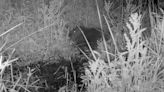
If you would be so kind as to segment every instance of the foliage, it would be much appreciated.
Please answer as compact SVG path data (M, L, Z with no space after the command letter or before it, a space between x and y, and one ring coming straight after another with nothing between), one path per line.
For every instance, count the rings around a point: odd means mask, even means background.
M43 89L47 89L53 87L48 85L47 80L43 81L40 81L41 78L46 76L38 76L40 66L37 66L39 61L46 64L60 62L59 58L64 60L59 67L52 69L58 69L51 74L56 77L52 81L59 81L62 76L66 81L66 85L62 84L62 87L58 89L52 88L59 92L132 92L164 92L164 17L164 11L161 9L156 11L155 4L153 4L154 0L147 1L148 4L143 4L144 1L134 0L113 0L104 0L105 9L99 9L98 4L101 0L96 3L96 8L93 4L93 0L29 0L1 0L0 3L0 72L0 92L38 92ZM89 55L71 45L73 41L70 41L69 34L68 21L73 24L77 24L94 27L100 24L101 29L107 31L110 37L104 37L102 41L98 41L99 46L97 51L92 49L83 32L82 33L88 45L90 54ZM74 62L80 62L84 59L78 54L81 51L87 59L87 63L83 64L84 72L80 75L83 84L79 90L76 78L80 76L77 74L79 67L76 69L72 57L75 58L77 55L79 59ZM65 73L58 77L54 74L63 73L58 71L61 70ZM151 35L147 37L143 37L146 32L150 32ZM94 13L97 7L98 16ZM37 65L32 67L29 65L36 63ZM145 22L143 18L151 19ZM103 18L101 15L102 11L104 13ZM108 30L102 28L106 26ZM7 1L11 1L11 5ZM138 1L138 4L133 3ZM91 25L93 21L95 24ZM104 19L106 24L103 23ZM144 13L148 11L150 13ZM67 66L68 63L71 66ZM100 23L97 22L98 19Z
M118 58L116 58L112 61L108 61L108 63L105 63L104 60L100 59L101 54L98 54L98 58L95 60L89 60L89 67L85 69L85 74L83 77L82 75L83 81L87 87L87 92L134 92L132 91L139 92L161 92L164 90L163 87L164 83L162 82L163 80L164 72L162 66L163 68L163 58L160 56L151 56L152 51L146 46L146 41L142 40L142 36L141 38L142 33L145 29L146 28L140 29L141 20L141 16L136 13L132 14L129 19L129 23L127 23L127 26L129 30L130 38L125 34L124 34L126 41L127 52L126 53L122 52L122 53L118 52Z

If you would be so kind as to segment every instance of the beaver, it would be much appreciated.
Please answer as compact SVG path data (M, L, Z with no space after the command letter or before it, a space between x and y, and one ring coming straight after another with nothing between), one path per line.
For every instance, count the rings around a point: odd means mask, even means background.
M99 29L94 28L90 28L79 26L81 27L76 27L72 30L71 30L69 35L70 39L74 42L76 46L83 50L86 50L86 47L88 50L88 46L86 41L81 31L82 30L85 35L85 36L87 39L92 49L95 50L97 47L97 41L101 39L102 38L101 31L99 31Z

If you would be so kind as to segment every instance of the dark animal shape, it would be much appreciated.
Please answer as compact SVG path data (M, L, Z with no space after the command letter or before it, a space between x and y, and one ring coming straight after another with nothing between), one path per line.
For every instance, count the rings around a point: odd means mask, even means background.
M90 28L80 27L81 29L85 35L85 36L87 39L92 49L96 49L97 47L97 42L102 36L101 37L101 32L94 28ZM72 39L76 46L77 46L81 49L84 50L85 48L85 51L87 47L88 49L88 46L84 37L82 34L82 33L79 28L79 27L77 27L71 31L70 32L69 37Z

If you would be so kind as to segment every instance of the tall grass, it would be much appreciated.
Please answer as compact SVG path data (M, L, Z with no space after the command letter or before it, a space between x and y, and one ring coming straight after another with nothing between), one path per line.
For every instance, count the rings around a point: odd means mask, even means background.
M2 51L5 45L5 42L4 45L3 44L0 50L1 54L0 52L0 92L18 92L22 90L22 91L31 92L29 89L41 88L38 86L36 86L36 83L40 80L34 79L32 79L33 81L31 83L31 78L32 78L33 74L35 70L36 69L27 68L29 69L27 74L22 74L20 73L15 75L16 70L15 72L12 64L18 60L18 58L13 58L12 55L14 54L15 50L14 48L11 53L8 57L3 56L3 51ZM19 25L17 25L13 27L7 31L3 33L2 33L0 37L4 36L5 35L9 32L13 30L15 28L21 25L20 23ZM22 75L26 75L28 77L22 77Z
M44 0L37 1L40 5L33 7L33 3L37 3L32 1L28 2L23 2L19 3L19 0L17 0L12 2L17 4L15 5L18 6L17 3L20 4L24 4L20 6L26 5L24 7L18 8L18 12L16 12L17 10L10 7L8 11L3 10L8 13L10 13L3 16L6 17L6 20L1 20L2 24L0 28L2 29L1 32L0 38L6 38L4 44L0 44L1 45L0 50L0 77L1 75L0 82L0 92L36 92L40 87L37 85L43 85L37 77L33 75L35 71L35 67L33 70L29 67L24 67L23 71L18 71L20 67L17 67L17 64L21 65L25 66L29 66L30 63L33 63L38 61L34 59L36 58L43 58L38 55L43 54L41 55L46 57L43 59L48 59L52 57L56 59L60 59L58 58L63 57L68 60L72 55L71 53L73 52L74 48L71 47L68 36L68 29L65 28L65 24L64 20L62 20L60 16L61 12L59 12L61 8L63 0L52 0L50 7L45 6L44 2L40 3ZM11 55L8 57L3 56L4 52L5 52L13 48L17 48L12 51L11 50ZM22 21L23 22L15 26L8 30L5 30L12 26L10 25L15 23L15 21L18 22ZM12 59L15 57L15 51L19 52L20 51L19 55L19 59L17 58ZM53 63L57 62L58 61L52 59ZM13 61L14 62L18 63L16 64L12 65ZM40 53L41 49L43 53L41 53ZM23 61L19 60L23 58ZM8 16L10 18L7 20ZM25 4L28 3L29 5ZM50 60L49 62L46 63L50 63ZM29 45L32 44L34 45Z
M126 24L129 31L130 37L125 34L124 34L126 41L126 45L127 51L126 53L122 52L118 52L117 57L115 60L108 62L110 64L107 64L102 58L101 60L101 55L97 52L93 54L97 54L98 57L94 60L90 60L88 61L89 63L88 68L85 68L85 74L86 75L82 76L84 84L86 85L86 88L87 92L163 92L164 90L164 69L163 62L164 58L161 56L163 56L163 52L159 53L156 52L155 49L151 49L151 47L154 42L148 42L152 44L147 45L148 41L142 39L142 33L145 29L146 28L141 29L141 18L142 16L137 13L131 14L129 20L130 21ZM158 27L158 34L162 34L163 28L163 22L164 18L159 24L156 25L160 26L161 27ZM161 49L163 48L163 44L162 43L163 37L158 37L161 39L158 44L154 44ZM96 51L91 51L94 52Z
M121 35L125 38L125 46L126 50L122 51L119 50L120 47L118 43L119 37L114 33L108 20L109 15L107 16L103 16L107 25L109 33L110 33L111 37L110 41L106 41L104 35L102 35L103 39L102 45L103 45L102 49L105 53L105 58L102 58L104 53L103 54L97 51L92 49L83 32L79 27L88 45L92 57L88 56L81 50L82 53L87 57L88 61L88 65L83 67L85 67L85 71L84 75L81 75L82 81L84 84L84 90L83 87L79 90L77 89L76 78L76 72L71 61L71 66L73 73L73 82L69 78L68 69L64 67L65 71L66 85L60 88L57 92L83 92L81 91L90 92L164 92L164 16L158 14L154 14L150 12L150 17L153 30L150 39L143 39L143 32L147 29L141 27L142 15L139 13L134 13L135 9L134 9L133 13L131 12L129 17L126 22L126 26L128 30L128 32ZM15 92L26 91L24 92L38 91L37 89L42 87L37 86L37 82L38 84L40 80L33 77L35 70L28 67L24 73L18 72L18 74L14 74L15 72L12 63L17 61L19 58L12 58L12 56L15 51L15 48L9 57L5 58L1 52L0 55L0 92ZM60 9L61 2L57 0L58 4L54 0L53 4L50 4L50 10L47 6L40 10L44 17L43 21L45 26L48 27L52 25L59 27L55 29L50 28L46 30L49 32L46 45L47 46L45 54L46 54L48 59L50 54L51 55L58 58L58 56L63 56L68 59L76 52L73 47L68 48L70 42L67 42L68 38L66 38L65 30L65 22L59 17L60 15L54 16L53 11L55 3ZM15 43L11 45L11 47L23 40L37 33L42 31L42 29L39 30L28 35L19 40ZM100 26L103 31L103 25L100 12L98 5L97 4L97 9L100 22ZM1 34L0 37L7 34L17 27L22 24L18 24L18 25ZM2 50L5 46L5 43L0 48L0 53ZM61 10L56 8L56 12ZM50 14L46 14L47 10ZM53 43L57 43L54 46ZM110 51L112 49L115 51ZM54 35L51 34L54 33Z
M142 15L139 13L132 13L126 23L126 27L127 27L129 33L125 33L123 34L125 38L126 43L126 51L120 52L119 53L118 47L119 47L112 32L111 28L105 15L104 17L108 26L108 30L109 30L112 37L113 43L116 49L116 53L113 53L114 58L115 57L112 61L108 58L111 58L111 52L109 52L108 48L109 44L107 45L106 41L103 41L105 48L106 55L108 59L104 59L100 53L95 51L91 50L92 53L97 56L96 59L89 59L88 62L88 66L85 70L85 75L81 77L86 87L86 92L163 92L164 90L164 60L163 56L164 50L163 51L164 46L163 42L164 36L163 37L164 23L164 17L157 14L153 18L151 11L150 13L151 21L153 21L153 27L150 27L155 31L151 31L152 33L151 37L147 39L144 39L143 35L142 35L146 28L142 28L141 26L142 19ZM97 6L98 11L98 15L101 16L98 8ZM99 16L100 20L101 22L101 18ZM102 25L101 23L100 21L100 25Z

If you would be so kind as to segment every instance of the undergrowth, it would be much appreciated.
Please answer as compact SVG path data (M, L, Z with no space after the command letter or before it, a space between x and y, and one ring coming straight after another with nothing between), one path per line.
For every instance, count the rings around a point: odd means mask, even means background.
M89 68L85 68L85 75L83 76L82 77L87 89L87 92L162 92L164 89L164 84L163 80L164 76L163 62L163 58L162 54L155 51L151 49L149 45L146 44L146 40L142 40L141 36L143 31L145 30L145 28L141 29L140 28L141 21L141 17L142 16L137 13L133 13L135 14L131 14L131 16L129 19L130 23L126 23L129 30L130 35L130 39L126 34L124 34L126 41L127 52L117 52L115 59L112 61L108 61L108 63L104 63L106 62L101 58L101 55L97 53L99 52L94 53L94 51L91 51L95 54L98 54L97 56L99 56L94 60L89 60ZM161 49L163 48L163 46L159 44L155 44ZM160 38L163 39L163 37ZM162 41L159 42L162 43Z
M163 17L164 11L161 9L162 14L158 14L158 12L154 12L149 5L149 13L151 28L151 36L147 37L144 37L144 33L148 28L141 26L145 24L142 23L144 13L138 11L143 9L139 6L134 6L131 1L126 1L127 5L126 7L122 6L116 8L118 9L122 8L126 8L121 10L126 14L120 15L118 19L113 18L114 11L110 14L109 10L113 5L109 2L105 2L105 8L108 15L103 15L108 31L111 37L107 41L102 34L102 40L98 42L98 50L93 50L90 45L82 30L79 28L85 39L90 51L90 55L87 54L79 48L71 47L71 42L68 36L69 29L66 28L66 22L62 19L60 15L64 10L61 10L64 0L51 0L54 2L48 3L48 6L40 6L38 11L40 15L40 24L34 26L33 24L27 25L28 19L30 19L32 15L27 17L26 15L12 15L14 16L18 16L22 22L13 27L10 26L8 30L1 33L0 37L5 41L0 48L0 92L39 92L48 91L43 89L47 89L51 88L59 92L163 92L164 90L164 15ZM29 49L29 45L19 45L23 47L26 46L28 51L29 50L32 52L38 50L44 53L44 59L48 59L45 64L41 65L43 69L46 64L60 62L59 59L63 58L71 62L64 62L60 65L56 65L52 70L55 69L51 75L56 76L61 73L59 70L62 70L62 75L58 77L54 77L56 81L62 77L65 83L61 84L59 89L55 89L52 85L48 85L47 80L44 81L40 78L44 76L38 76L39 71L41 71L38 66L31 67L30 64L24 64L27 62L23 61L22 70L19 64L20 58L12 57L16 50L11 48L23 41L28 44L29 44L28 40L34 44L35 49ZM79 54L78 48L85 57L86 62L83 66L83 72L80 76L82 82L79 87L77 79L77 71L79 67L74 68L76 66L72 58ZM12 40L12 34L5 36L15 30L22 25L27 34L22 36L22 34L16 37L18 40L9 46L5 47L9 39L6 38L10 37ZM103 31L103 26L101 14L97 2L96 3L96 7L100 22L100 26ZM11 55L5 56L3 52L8 49L13 49L9 51ZM6 27L10 23L10 19L1 24ZM35 31L31 27L35 27L39 31ZM120 32L120 30L127 30L124 32ZM26 28L26 26L30 26L30 29ZM27 56L23 54L24 58L27 58ZM47 75L51 78L50 74ZM81 62L80 60L75 62ZM13 17L9 14L12 19ZM51 56L53 59L50 60ZM121 21L117 23L120 19ZM30 31L34 31L31 33ZM67 63L69 66L68 68Z

